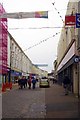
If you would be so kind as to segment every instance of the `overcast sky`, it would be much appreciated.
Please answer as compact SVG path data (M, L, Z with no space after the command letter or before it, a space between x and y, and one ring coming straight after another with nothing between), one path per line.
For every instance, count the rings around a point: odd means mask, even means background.
M0 3L2 3L4 8L8 13L15 12L27 12L44 11L48 11L48 19L40 18L35 18L17 19L8 19L8 27L9 31L13 37L17 42L30 59L31 60L33 64L48 64L48 66L47 67L43 67L41 68L48 71L48 72L52 71L53 67L53 63L57 56L57 47L60 35L62 24L63 26L63 20L65 19L65 15L67 7L67 4L69 0L49 0L0 0ZM36 46L36 44L43 40L45 41ZM31 49L27 49L30 47L31 47ZM55 2L54 6L52 3L54 3ZM48 27L50 28L45 28ZM57 35L55 34L58 33ZM54 37L52 36L55 35ZM16 29L17 28L19 29ZM33 46L35 47L32 47Z

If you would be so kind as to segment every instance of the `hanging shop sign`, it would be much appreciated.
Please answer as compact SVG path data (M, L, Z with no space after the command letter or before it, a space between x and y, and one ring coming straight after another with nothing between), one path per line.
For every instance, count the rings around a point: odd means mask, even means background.
M75 56L74 61L76 63L80 62L80 56Z
M76 28L80 28L80 13L76 13Z
M65 26L70 26L75 25L76 21L76 16L74 15L70 15L72 16L65 16Z

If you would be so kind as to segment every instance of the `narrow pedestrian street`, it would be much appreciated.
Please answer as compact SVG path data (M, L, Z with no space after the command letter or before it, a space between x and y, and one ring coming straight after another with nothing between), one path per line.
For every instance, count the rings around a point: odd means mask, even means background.
M39 88L39 86L37 85L35 90L26 88L20 89L18 89L17 85L11 90L4 93L3 92L2 99L2 114L3 118L79 118L79 99L73 96L71 93L67 96L64 95L64 91L63 87L57 84L52 84L52 81L51 84L50 88Z

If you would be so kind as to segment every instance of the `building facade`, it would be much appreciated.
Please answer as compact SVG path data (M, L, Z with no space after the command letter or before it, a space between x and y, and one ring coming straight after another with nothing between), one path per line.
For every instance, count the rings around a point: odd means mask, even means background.
M2 74L1 72L0 77L0 86L2 83L2 85L6 83L6 82L11 83L15 83L16 80L23 76L27 76L26 77L32 74L39 75L39 76L44 75L44 76L48 74L48 72L43 70L42 70L33 64L32 62L24 52L18 44L14 39L10 33L8 31L7 38L7 66L6 70L7 70L6 74Z
M80 56L79 52L80 48L80 40L79 29L76 28L76 25L63 25L63 27L61 33L60 39L58 44L57 53L57 57L58 55L56 62L57 66L56 64L56 68L58 80L59 83L62 84L63 79L65 75L68 75L69 79L70 77L71 82L71 86L70 91L74 93L75 95L79 96L80 92L79 88L80 90L79 82L80 84L80 73L79 75L80 69L80 65L78 64L80 64L78 60L77 62L77 57L79 57ZM71 2L69 1L67 8L66 16L76 16L76 13L80 12L78 10L80 4L79 0L78 2Z
M7 60L9 60L9 64L10 68L8 80L11 81L15 82L15 80L22 76L26 76L30 74L33 74L38 75L36 74L40 75L38 74L44 74L45 76L44 72L47 74L47 70L46 72L44 71L43 71L34 65L32 62L24 52L18 44L11 35L9 32L10 46L9 55L7 56L11 57Z

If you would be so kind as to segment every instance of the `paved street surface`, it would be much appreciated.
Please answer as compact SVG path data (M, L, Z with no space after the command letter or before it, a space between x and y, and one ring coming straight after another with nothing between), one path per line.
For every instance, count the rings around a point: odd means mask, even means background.
M17 88L17 89L12 90L9 92L4 93L2 97L2 106L3 118L44 118L46 114L45 107L45 89L40 89L38 86L35 90L26 88L22 90Z
M80 103L78 98L74 97L71 93L67 96L65 96L64 90L62 86L55 84L53 84L50 89L46 89L45 92L46 90L45 95L46 110L46 118L79 118L80 112Z
M49 88L39 88L37 84L37 86L35 90L26 88L22 90L20 89L15 85L13 89L9 91L9 89L7 92L3 93L2 98L2 114L3 118L79 118L79 99L75 97L70 93L69 97L64 95L64 90L62 86L56 84L52 84L51 82L51 87Z

